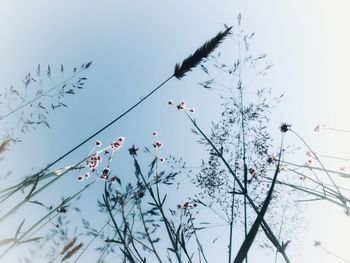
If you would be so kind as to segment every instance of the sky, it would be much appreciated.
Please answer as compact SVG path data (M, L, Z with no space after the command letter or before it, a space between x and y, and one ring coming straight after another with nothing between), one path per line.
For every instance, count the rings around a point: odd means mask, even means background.
M242 13L242 25L247 32L256 32L253 50L268 54L268 60L274 65L262 84L272 88L274 94L286 93L285 97L274 116L272 125L278 127L282 121L290 123L318 153L349 158L349 134L323 129L317 135L313 130L318 123L330 128L350 130L350 125L345 118L348 110L349 84L347 65L350 58L348 24L349 1L334 0L284 1L269 0L231 1L222 0L214 1L88 1L18 1L2 0L0 4L0 73L0 91L11 85L19 87L24 76L29 72L34 72L38 63L45 65L49 64L57 70L62 63L67 69L88 61L93 61L91 68L84 74L88 79L85 89L66 100L68 108L51 113L49 118L52 129L41 128L22 136L23 142L11 146L1 164L5 171L13 169L13 175L5 182L10 184L34 171L38 170L71 148L104 125L172 74L174 65L185 58L205 41L223 29L224 24L234 24L238 13ZM163 150L164 155L173 154L198 165L201 149L194 136L190 134L190 125L183 116L169 110L166 103L169 98L175 101L183 99L196 108L196 120L209 130L210 122L219 118L219 94L211 93L200 88L197 84L205 76L197 69L181 81L173 79L158 92L125 118L100 135L98 139L106 143L121 135L127 138L127 145L152 145L153 139L150 135L153 130L159 131L166 146ZM322 251L313 247L313 241L319 238L328 249L343 257L350 259L350 253L346 247L349 225L349 220L341 209L325 204L312 204L304 211L310 222L304 237L305 243L296 254L295 262L343 262ZM84 146L56 166L60 167L75 162L90 151L91 144ZM323 159L328 166L335 169L349 164ZM127 155L126 151L114 159L122 165ZM223 52L233 47L225 42L220 48ZM295 144L295 138L286 139L288 143ZM58 190L64 192L63 182ZM72 189L78 189L79 185L74 185Z

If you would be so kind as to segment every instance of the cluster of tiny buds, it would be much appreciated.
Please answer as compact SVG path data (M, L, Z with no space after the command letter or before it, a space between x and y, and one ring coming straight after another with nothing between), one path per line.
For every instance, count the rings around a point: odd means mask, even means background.
M313 161L314 160L309 159L305 162L305 166L309 167L310 166L312 165Z
M85 162L87 163L87 167L91 169L93 171L95 171L97 168L99 164L102 160L101 156L97 154L92 156Z
M195 208L197 207L197 203L193 203L195 202L191 203L190 201L186 201L182 204L178 204L177 207L179 209L190 209Z
M153 146L155 149L159 149L163 147L163 143L160 141L155 141L157 142L153 143Z
M180 101L180 102L176 104L176 108L180 111L188 110L189 112L194 113L195 113L195 108L191 107L193 108L189 108L186 106L186 102L184 101ZM168 105L173 106L171 105L175 105L174 104L172 100L168 100Z
M163 147L163 143L162 142L158 140L159 141L154 142L153 145L154 149L158 150L159 149ZM165 162L165 158L163 157L158 157L158 161L159 159L160 163L164 163ZM153 131L152 134L155 137L159 136L159 133L157 131Z
M78 177L78 180L81 181L90 177L90 174L89 173L85 173L85 174Z
M153 147L156 149L159 149L163 147L163 143L162 142L158 140L159 141L157 141L153 143ZM156 137L160 134L156 131L153 131L152 134L155 138Z
M125 140L125 137L121 137L121 135L117 140L112 142L111 145L112 152L113 151L119 150L122 147Z
M250 168L248 169L249 175L250 173L252 177L255 177L256 176L256 172L254 168Z

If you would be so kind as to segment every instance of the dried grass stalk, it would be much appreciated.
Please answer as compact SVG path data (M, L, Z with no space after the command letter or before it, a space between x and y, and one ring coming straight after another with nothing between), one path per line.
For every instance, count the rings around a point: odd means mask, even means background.
M62 250L60 254L61 255L62 255L68 251L75 243L77 239L77 237L74 237L74 239L67 243Z
M180 78L184 77L187 72L192 70L192 68L196 67L202 60L208 57L210 53L214 51L229 33L232 27L228 27L225 31L221 32L220 32L213 38L208 41L194 52L194 53L187 58L180 64L176 64L175 66L174 75L177 79L182 79Z
M66 255L62 258L61 262L62 262L67 259L68 259L74 255L83 245L83 243L80 243L80 244L72 248L72 250L68 251Z
M0 154L6 150L8 145L9 145L10 141L9 139L5 139L0 145Z

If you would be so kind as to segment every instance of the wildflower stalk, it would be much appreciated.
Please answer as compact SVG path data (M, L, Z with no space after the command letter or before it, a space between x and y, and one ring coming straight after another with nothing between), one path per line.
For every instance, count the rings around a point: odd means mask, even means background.
M228 252L229 256L228 263L231 263L232 257L232 245L233 229L233 225L234 211L235 193L236 184L236 180L234 180L234 186L232 192L232 197L231 210L229 226L230 226L229 237L229 247L228 245L229 250Z
M140 262L144 262L144 259L143 259L135 245L135 241L134 243L135 238L133 236L132 231L130 228L130 224L129 224L125 215L125 205L123 202L121 205L121 211L122 219L124 223L124 229L123 233L124 235L124 239L125 241L127 236L131 236L130 242L136 254L136 255L140 260ZM129 235L128 233L129 231Z
M239 86L238 88L240 92L240 102L241 120L242 140L243 160L243 167L244 171L243 172L244 176L243 181L244 179L244 187L246 194L243 198L244 198L244 228L245 238L247 238L247 199L246 195L249 195L248 190L247 183L248 179L247 175L248 171L246 160L246 152L245 131L245 123L244 119L245 119L244 113L243 94L241 80L239 80ZM246 255L245 262L248 263L248 255ZM241 78L241 65L240 67L239 78Z
M350 212L345 199L337 185L326 169L323 164L320 160L317 155L306 142L298 133L293 130L290 129L290 131L298 137L309 150L313 155L324 171L328 177L339 194L339 196L341 200L346 211L346 215L350 215Z
M224 164L236 181L239 187L242 192L242 194L246 195L248 201L256 213L259 214L259 210L249 195L247 195L244 186L239 179L234 171L223 156L222 154L216 147L212 142L199 127L196 123L189 115L187 112L185 112L187 116L194 126L203 137L205 139L215 152L215 156L216 155L221 159ZM276 248L283 256L285 261L288 263L290 263L290 261L283 248L274 234L272 230L264 219L261 220L262 228L268 238Z
M206 263L208 263L208 261L205 255L202 244L201 243L197 234L196 228L195 227L193 223L194 219L192 216L191 212L190 215L191 228L193 229L193 230L196 240L197 245L198 247L199 253L199 257L200 259L201 254L203 258ZM201 260L200 261L201 263Z
M168 236L172 245L172 252L175 253L177 259L179 263L183 263L182 262L181 256L178 250L177 240L174 239L173 234L170 223L165 215L163 208L163 205L166 198L166 196L165 196L162 201L160 197L159 190L155 193L150 185L148 185L139 165L137 160L135 156L133 155L134 164L137 172L140 176L148 191L154 203L153 205L156 207L161 214L162 219L164 223ZM156 178L156 183L159 179L160 178ZM158 185L157 182L156 185Z

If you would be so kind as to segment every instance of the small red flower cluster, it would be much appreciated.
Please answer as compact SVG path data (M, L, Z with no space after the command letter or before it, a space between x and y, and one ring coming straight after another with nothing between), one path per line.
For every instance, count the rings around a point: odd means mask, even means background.
M155 149L159 149L163 147L163 143L160 141L155 141L157 142L153 143L153 146Z
M86 161L88 167L93 171L95 171L97 168L99 164L102 160L101 156L97 154L92 156L91 156L89 160Z
M121 135L117 140L111 143L111 148L113 152L118 150L122 147L125 140L125 137L121 137Z
M190 108L186 107L186 102L184 101L180 101L176 106L176 108L180 111L188 110L189 112L194 113L195 113L195 108ZM172 100L169 100L168 103L168 105L172 105L170 106L174 105Z
M254 168L250 168L248 169L249 175L250 173L252 177L256 176L256 172Z
M163 147L163 142L162 142L158 140L159 141L154 142L153 145L154 149L157 150ZM157 155L157 157L160 162L160 163L164 163L165 162L165 158L163 157L158 157ZM152 134L155 138L156 137L160 134L157 131L153 131ZM173 102L169 101L169 104Z
M88 173L84 174L86 175L82 175L78 177L78 180L81 181L88 178L89 176L90 178L90 174Z
M181 205L182 204L178 204L177 207L179 209L190 209L195 208L197 207L197 203L192 202L194 203L189 202L191 201L187 201L185 202Z
M96 172L99 165L102 161L102 157L100 155L101 152L107 155L108 154L110 155L108 159L108 167L103 169L102 171L102 175L99 177L103 180L107 180L110 174L109 163L111 160L111 158L115 151L119 150L123 146L125 139L125 137L119 136L117 140L113 141L109 146L105 147L105 148L95 152L86 162L86 167L88 170L89 168L92 173ZM88 172L84 174L86 175L82 175L77 178L80 182L81 181L91 176ZM92 151L96 150L97 147L101 147L102 143L98 140L97 140L94 147ZM113 179L110 180L114 182L117 181L117 177ZM111 148L112 152L109 152Z

